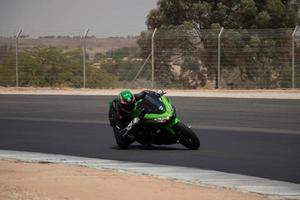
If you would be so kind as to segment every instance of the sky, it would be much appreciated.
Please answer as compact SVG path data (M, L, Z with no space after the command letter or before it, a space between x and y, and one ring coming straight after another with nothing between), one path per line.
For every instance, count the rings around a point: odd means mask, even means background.
M86 29L90 29L89 35L94 35L98 37L123 36L139 35L141 31L146 30L146 17L150 10L156 7L157 0L0 0L0 35L5 35L16 34L21 27L23 31L22 34L29 35L33 37L49 35L77 35L84 34Z

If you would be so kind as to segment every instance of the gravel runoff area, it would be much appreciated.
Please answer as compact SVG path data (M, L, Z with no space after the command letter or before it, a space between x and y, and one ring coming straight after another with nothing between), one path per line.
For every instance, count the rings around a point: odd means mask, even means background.
M209 186L201 186L182 183L171 180L159 178L108 170L99 170L82 167L58 164L44 163L45 164L33 163L26 163L13 160L0 160L0 199L13 200L20 200L67 199L79 199L132 200L148 199L181 200L197 199L208 200L256 200L271 199L271 197L238 191L232 189L220 188ZM166 90L168 96L176 96L207 97L244 98L261 98L284 99L300 99L300 90ZM76 89L66 88L62 89L58 88L12 88L0 87L0 94L40 95L116 95L123 89ZM133 90L133 92L138 92L143 89Z
M100 170L77 166L48 163L36 163L24 162L13 160L0 160L0 199L11 200L49 200L82 199L97 200L101 199L106 200L150 200L154 199L173 200L193 200L197 199L206 200L264 200L273 198L252 193L247 193L230 189L207 186L202 186L183 183L157 177L151 177L136 174L110 170Z
M300 89L284 89L268 90L264 89L256 90L222 90L224 89L208 90L205 89L201 90L184 90L166 89L167 95L170 96L175 96L198 97L210 97L233 98L257 98L280 99L300 99ZM17 88L11 87L0 87L0 94L12 94L35 95L116 95L124 89L85 89L63 88L44 88L22 87ZM139 92L144 89L133 89L132 91L135 93Z

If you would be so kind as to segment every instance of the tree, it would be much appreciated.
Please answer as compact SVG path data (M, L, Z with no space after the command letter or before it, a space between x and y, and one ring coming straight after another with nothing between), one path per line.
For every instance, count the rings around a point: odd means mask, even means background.
M0 85L3 86L14 86L16 85L15 66L15 49L12 47L14 46L6 45L1 45L0 48Z
M176 26L184 24L186 22L192 22L197 25L196 27L207 29L211 28L212 24L219 24L226 29L241 28L239 29L256 28L294 28L299 21L297 17L297 8L287 0L268 0L264 1L258 0L230 0L214 1L208 0L204 1L196 0L159 0L157 4L159 8L151 10L147 16L146 24L149 29L159 28L162 26L169 26L171 25ZM264 24L264 27L260 27L261 23L257 19L263 20L261 19L268 16L271 17L267 24Z
M156 37L155 45L158 50L158 58L155 63L158 69L162 67L170 71L172 63L177 59L181 63L189 63L185 60L187 53L196 55L196 59L193 64L198 63L198 67L192 67L184 66L184 71L190 70L196 73L203 73L201 69L206 68L206 73L196 77L202 77L215 78L216 74L216 59L217 53L211 49L217 49L217 37L220 27L224 27L226 31L222 37L222 49L228 49L222 53L222 60L225 60L225 68L228 72L239 69L240 75L239 79L240 83L251 80L256 81L254 76L258 75L245 63L245 60L257 64L262 68L265 68L264 75L269 77L269 83L261 84L265 87L269 87L274 84L270 77L274 77L274 73L281 73L286 66L275 64L279 53L275 50L268 53L262 53L262 49L268 46L276 48L287 43L287 31L277 35L284 40L271 38L271 41L263 36L261 32L248 31L243 29L263 29L294 28L299 21L297 14L296 7L287 0L268 0L264 1L256 0L224 0L220 1L202 0L159 0L156 9L151 10L147 16L146 24L150 33L155 28L159 28ZM144 58L150 52L151 46L151 34L147 34L143 31L139 44L142 50ZM259 40L262 44L255 47L251 46L255 40ZM163 32L174 31L178 34L168 32L167 38L162 39ZM279 56L287 57L287 51ZM164 76L160 72L157 76ZM210 31L204 31L207 29L214 29ZM270 35L278 33L269 32ZM250 57L255 58L254 62ZM252 54L255 49L256 53ZM244 55L243 59L240 55Z
M19 53L19 86L26 86L53 87L61 86L72 87L82 87L83 83L82 53L81 49L64 50L59 48L50 47L48 48L42 48L22 49ZM15 86L15 53L13 47L1 46L0 49L0 56L4 59L0 59L0 86ZM86 76L87 86L95 88L108 87L115 87L116 78L102 69L98 69L87 63L86 72Z

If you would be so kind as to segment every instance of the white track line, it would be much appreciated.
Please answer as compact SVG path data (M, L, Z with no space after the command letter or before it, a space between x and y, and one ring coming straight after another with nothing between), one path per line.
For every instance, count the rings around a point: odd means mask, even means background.
M27 162L48 163L56 163L83 166L98 169L110 169L136 173L144 175L156 176L165 178L174 179L178 181L183 182L200 185L205 185L229 188L235 189L241 191L252 192L275 197L298 199L300 200L300 184L296 184L292 183L261 178L235 174L219 172L219 171L196 169L195 168L170 166L146 163L140 163L99 159L53 154L38 153L15 151L0 150L0 159L14 159Z

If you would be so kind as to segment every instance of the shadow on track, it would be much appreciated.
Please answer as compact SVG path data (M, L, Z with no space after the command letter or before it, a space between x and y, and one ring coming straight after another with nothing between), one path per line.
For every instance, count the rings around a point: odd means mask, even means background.
M148 150L153 151L157 150L164 151L191 151L188 149L175 147L159 146L150 145L152 146L139 145L137 144L135 145L131 145L126 149L121 149L117 146L111 146L110 149L123 151L136 150Z

